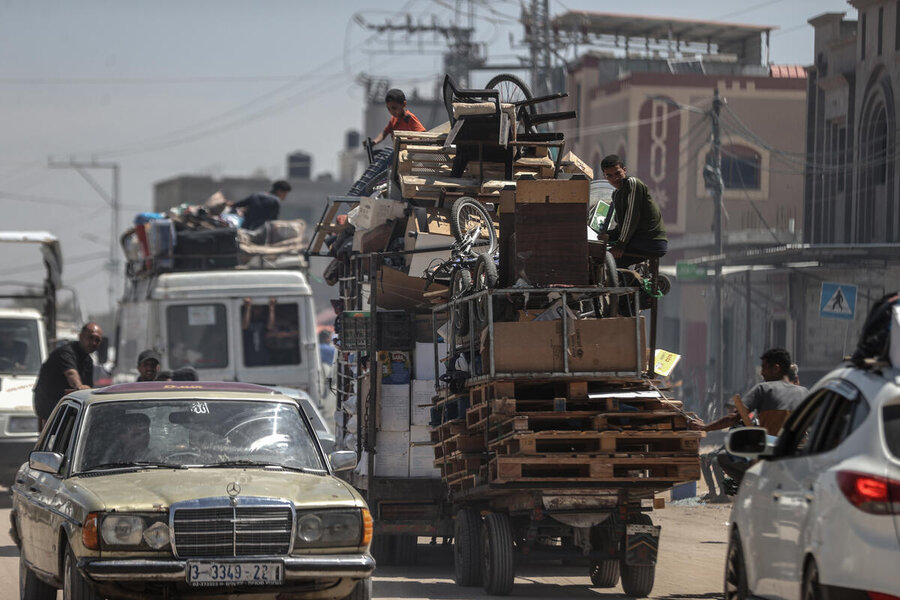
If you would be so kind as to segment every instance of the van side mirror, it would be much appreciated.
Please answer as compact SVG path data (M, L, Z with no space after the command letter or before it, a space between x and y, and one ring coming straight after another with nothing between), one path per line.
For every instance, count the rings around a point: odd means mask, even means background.
M770 437L766 429L761 427L742 427L730 431L727 435L725 444L727 452L733 455L747 458L754 459L771 455L774 449L774 443L769 440Z
M64 459L62 454L54 452L44 452L34 451L29 456L29 467L34 470L54 474L58 474L62 466Z

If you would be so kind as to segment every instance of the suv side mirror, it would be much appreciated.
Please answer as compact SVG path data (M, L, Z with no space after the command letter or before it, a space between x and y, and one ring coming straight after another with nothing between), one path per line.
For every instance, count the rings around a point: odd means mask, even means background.
M38 471L54 474L58 474L62 466L64 459L62 454L54 452L46 452L34 451L29 456L29 467Z
M353 469L357 463L357 454L353 451L337 451L329 454L329 459L331 466L334 471L341 471Z
M771 455L774 448L774 443L769 441L769 436L767 430L761 427L742 427L729 432L727 435L725 444L727 452L733 455L747 458L754 459Z

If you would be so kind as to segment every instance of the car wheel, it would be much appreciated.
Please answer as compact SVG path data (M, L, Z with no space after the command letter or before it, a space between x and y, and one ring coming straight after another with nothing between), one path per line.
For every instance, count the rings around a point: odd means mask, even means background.
M353 590L344 600L370 600L372 596L372 581L370 577L357 582Z
M101 596L97 594L80 572L77 567L76 560L71 548L67 548L64 566L64 577L63 600L102 600Z
M622 587L625 595L632 597L640 598L648 596L652 590L655 579L655 565L639 566L628 565L622 557L620 564L620 574ZM629 515L628 522L644 525L652 525L652 521L649 515L642 513Z
M19 582L20 600L56 600L57 589L39 579L35 573L28 567L24 559L20 554L19 561Z
M823 598L819 583L818 572L817 566L814 560L810 560L805 572L803 580L802 595L802 600L818 600Z
M609 560L602 560L598 561L591 566L590 573L591 582L593 586L603 588L611 588L616 586L620 577L620 563L618 559L611 559Z
M724 596L725 600L746 600L749 595L746 570L740 538L738 531L734 529L731 534L726 555L726 564L724 578Z

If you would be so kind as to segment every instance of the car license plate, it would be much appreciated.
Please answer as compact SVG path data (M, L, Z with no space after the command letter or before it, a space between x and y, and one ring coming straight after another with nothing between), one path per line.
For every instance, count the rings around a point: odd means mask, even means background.
M186 579L189 584L195 586L244 585L281 585L284 579L283 566L282 562L227 562L205 561L188 561Z

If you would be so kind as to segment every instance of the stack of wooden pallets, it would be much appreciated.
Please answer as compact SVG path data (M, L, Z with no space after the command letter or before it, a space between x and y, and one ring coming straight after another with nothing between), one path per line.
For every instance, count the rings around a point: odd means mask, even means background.
M687 430L687 421L678 401L670 399L640 380L563 381L504 380L472 385L463 394L437 395L432 415L435 462L448 486L453 491L503 488L507 485L566 486L598 485L608 488L623 486L665 489L677 483L699 478L699 432Z

